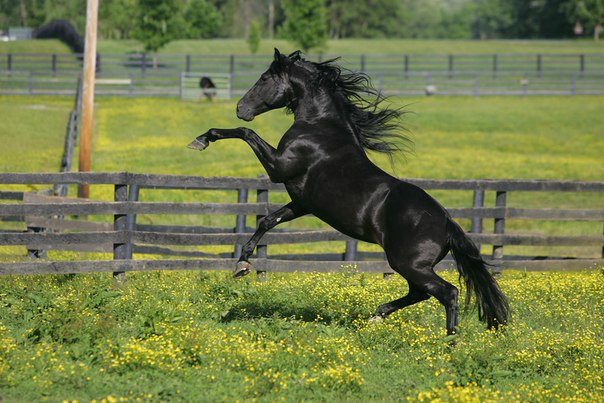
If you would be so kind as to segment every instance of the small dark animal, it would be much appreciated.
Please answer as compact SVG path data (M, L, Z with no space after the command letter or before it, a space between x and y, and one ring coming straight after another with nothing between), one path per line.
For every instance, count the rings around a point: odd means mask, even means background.
M213 100L213 99L216 94L215 85L211 79L208 77L204 76L200 78L199 86L202 90L203 95L209 100Z
M382 246L391 267L409 282L408 295L377 307L374 319L382 318L406 306L434 297L446 308L446 333L455 334L457 325L458 289L434 273L433 267L451 250L467 290L467 300L474 293L477 302L479 318L492 329L507 323L509 312L507 299L499 289L475 245L441 205L420 188L390 175L369 161L365 149L390 154L398 148L392 141L400 111L382 107L382 98L364 74L345 72L332 61L315 63L304 60L297 51L285 57L275 48L274 59L269 68L237 104L237 116L247 122L263 112L279 108L288 108L294 114L294 123L283 136L275 149L248 128L212 129L196 138L188 147L202 151L211 142L229 138L241 139L251 147L273 182L284 183L292 201L266 217L244 248L234 276L241 276L250 273L249 258L262 235L278 224L311 213L341 232L355 238Z

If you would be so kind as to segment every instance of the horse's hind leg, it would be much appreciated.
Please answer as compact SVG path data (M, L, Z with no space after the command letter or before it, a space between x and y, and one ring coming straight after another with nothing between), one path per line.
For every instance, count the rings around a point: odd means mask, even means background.
M447 334L451 335L456 333L457 319L457 302L458 292L457 288L437 275L433 270L434 263L440 260L438 257L434 259L424 259L416 260L405 258L398 254L395 258L391 252L387 257L392 268L404 277L409 283L409 294L405 297L386 305L385 310L387 315L401 308L426 299L430 296L434 297L445 307L446 315L446 324ZM376 313L379 313L381 306Z
M446 327L448 336L456 333L457 319L457 309L458 289L454 286L440 277L434 272L432 267L425 267L421 269L409 270L405 271L403 275L418 288L428 294L434 297L444 306L446 313Z
M413 284L409 283L409 291L407 295L403 297L393 301L384 304L379 306L376 310L371 320L372 321L378 320L387 316L403 308L425 300L431 297L429 294L414 287Z

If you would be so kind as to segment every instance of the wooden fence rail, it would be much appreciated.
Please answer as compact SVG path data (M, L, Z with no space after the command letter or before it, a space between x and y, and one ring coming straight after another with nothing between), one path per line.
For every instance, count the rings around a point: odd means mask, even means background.
M26 247L31 257L45 256L43 251L66 250L113 253L113 260L50 261L42 259L25 260L16 256L13 262L0 261L0 274L77 273L95 271L107 271L118 273L135 270L212 269L231 269L254 228L246 225L247 217L255 217L256 223L281 205L269 202L269 192L284 192L284 187L265 178L212 178L192 176L158 175L119 172L115 173L0 173L0 185L112 185L113 200L97 201L51 196L38 193L11 191L0 191L0 218L13 221L10 228L0 229L0 247ZM456 190L471 192L472 207L457 207L447 209L455 219L470 219L472 229L470 235L482 248L483 253L498 266L531 269L577 269L604 264L604 236L602 232L604 208L522 208L506 206L507 195L511 192L546 192L593 193L600 200L604 200L604 182L521 180L444 180L406 179L428 190ZM266 234L258 248L254 264L259 273L270 271L335 271L346 265L356 265L361 271L392 273L381 252L359 250L358 242L332 229L281 229L277 228ZM152 193L156 190L187 191L215 191L236 193L236 202L188 202L140 201L141 190ZM591 225L589 233L551 234L505 230L507 220L583 221ZM138 222L137 217L144 216L178 216L225 216L218 225L184 225L176 223L159 224ZM306 244L333 241L339 246L335 253L333 244L326 244L319 253L274 253L269 256L267 246ZM504 252L509 246L574 248L571 254L562 255L533 256L526 254L515 256ZM148 254L187 257L183 259L146 260L140 258ZM495 207L485 207L485 192L495 192ZM492 232L483 230L485 220L494 222ZM447 257L438 268L449 268L453 261ZM256 191L256 202L248 201L250 191ZM81 219L93 216L102 222ZM491 253L484 252L487 245L492 247ZM16 228L14 221L23 220ZM224 252L227 245L231 252Z

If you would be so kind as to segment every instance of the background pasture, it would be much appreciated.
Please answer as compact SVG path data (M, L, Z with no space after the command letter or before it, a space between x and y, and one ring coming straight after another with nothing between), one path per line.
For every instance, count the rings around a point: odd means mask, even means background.
M449 54L453 53L472 54L481 53L485 54L502 53L537 54L560 53L566 54L583 53L602 53L603 47L601 43L590 40L488 40L481 41L449 40L371 39L343 39L328 41L324 53L336 55L358 54L365 49L377 54ZM244 39L214 39L210 40L175 40L164 46L159 52L165 54L250 54L249 47ZM70 49L57 40L33 40L27 41L0 42L0 53L70 53ZM110 54L136 52L143 52L143 46L138 40L98 40L97 52ZM260 41L258 54L271 55L275 46L284 52L295 50L293 45L285 40Z

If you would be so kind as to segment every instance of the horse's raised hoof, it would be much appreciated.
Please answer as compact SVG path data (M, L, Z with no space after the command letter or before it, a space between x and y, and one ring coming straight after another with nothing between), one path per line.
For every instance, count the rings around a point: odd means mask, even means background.
M208 147L209 143L206 139L199 136L194 140L190 143L189 143L187 147L192 149L201 151Z
M252 264L246 261L239 261L237 263L235 271L233 275L234 278L242 277L250 273L251 272Z

